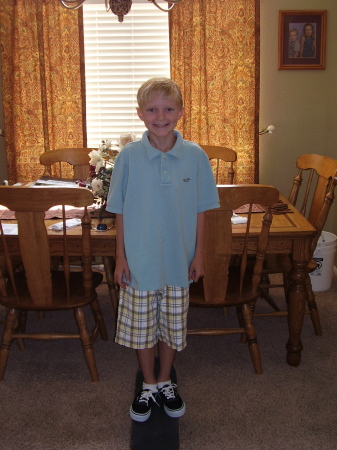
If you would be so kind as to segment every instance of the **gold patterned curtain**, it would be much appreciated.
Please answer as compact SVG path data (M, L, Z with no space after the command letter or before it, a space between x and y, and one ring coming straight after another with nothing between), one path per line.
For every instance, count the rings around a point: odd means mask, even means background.
M178 127L185 138L206 145L218 145L233 148L237 153L238 159L236 167L236 183L257 183L259 178L258 167L258 121L259 99L259 0L184 0L170 12L170 31L171 77L180 85L184 97L185 113Z
M85 96L83 44L83 26L79 26L82 21L82 8L76 11L69 11L62 7L57 0L0 0L0 37L3 95L4 114L8 171L8 178L10 183L37 179L44 171L39 162L39 157L42 152L55 148L78 147L86 147Z

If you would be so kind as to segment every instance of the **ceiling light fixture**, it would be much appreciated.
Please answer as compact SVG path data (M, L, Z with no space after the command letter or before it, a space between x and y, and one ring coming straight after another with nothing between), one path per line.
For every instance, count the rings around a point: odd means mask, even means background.
M117 15L119 22L123 22L124 16L128 14L131 8L132 4L132 0L105 0L106 11L112 10L110 11L116 15ZM84 4L85 0L60 0L60 3L66 8L70 10L74 10L80 8ZM178 3L183 0L165 0L168 4L168 8L166 9L162 7L154 0L147 0L152 3L153 3L156 7L165 12L169 11L174 7L176 3Z

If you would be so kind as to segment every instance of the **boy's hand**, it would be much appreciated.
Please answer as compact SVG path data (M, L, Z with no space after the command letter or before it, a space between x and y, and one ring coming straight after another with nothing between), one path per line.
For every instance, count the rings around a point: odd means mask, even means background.
M122 288L126 288L127 285L130 280L130 273L127 261L125 257L117 257L116 262L116 266L114 274L114 279L117 284ZM126 283L123 279L123 275L125 275L125 277Z
M193 282L197 282L201 276L202 277L204 274L204 268L203 259L204 258L195 256L192 261L189 270L189 279L195 281Z
M198 213L197 220L196 245L195 254L193 259L190 265L189 272L189 280L196 282L200 279L199 278L204 276L204 253L205 229L206 211Z

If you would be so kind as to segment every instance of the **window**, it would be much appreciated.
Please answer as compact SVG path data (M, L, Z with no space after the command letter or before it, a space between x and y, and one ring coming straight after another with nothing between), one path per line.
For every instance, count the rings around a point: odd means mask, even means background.
M124 18L124 23L119 23L116 15L106 11L103 0L87 0L83 6L86 83L87 123L88 147L97 147L101 139L111 139L114 144L122 133L130 131L140 137L145 129L143 122L138 118L136 110L137 105L136 96L139 86L148 79L155 76L170 76L169 47L168 14L160 10L147 1L134 0L130 12Z

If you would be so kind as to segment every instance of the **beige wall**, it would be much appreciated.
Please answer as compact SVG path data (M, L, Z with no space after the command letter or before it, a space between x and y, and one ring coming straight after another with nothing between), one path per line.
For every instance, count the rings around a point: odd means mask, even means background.
M260 130L271 124L276 126L276 133L260 136L260 183L275 185L284 194L288 195L292 180L295 173L294 168L297 157L305 153L317 153L337 159L337 53L336 49L337 35L337 0L261 0L261 84L260 107ZM327 10L327 35L326 70L278 70L278 10L297 10ZM337 202L336 202L326 224L326 230L337 234Z

